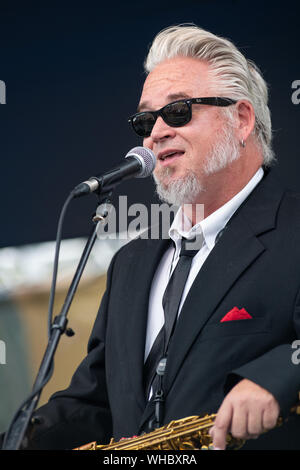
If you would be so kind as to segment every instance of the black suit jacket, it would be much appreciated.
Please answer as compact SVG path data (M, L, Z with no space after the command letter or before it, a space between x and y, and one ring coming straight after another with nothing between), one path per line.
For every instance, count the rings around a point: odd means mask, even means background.
M243 377L248 378L271 392L279 402L282 415L286 416L290 408L297 400L300 387L300 366L292 362L292 343L300 334L300 196L282 189L270 170L234 215L201 269L185 301L170 347L164 385L166 397L164 423L191 415L216 412L227 392ZM142 385L143 363L149 294L154 273L169 241L137 239L124 246L114 257L108 270L107 286L88 346L88 354L77 370L68 389L54 395L48 404L35 412L43 418L43 423L35 428L31 446L44 449L72 448L93 440L104 443L113 436L117 439L134 435L142 431L153 412L153 402L146 403ZM271 449L300 448L300 427L298 418L290 418L288 423L246 444L245 449ZM246 309L253 319L226 322L220 322L224 315L235 306Z

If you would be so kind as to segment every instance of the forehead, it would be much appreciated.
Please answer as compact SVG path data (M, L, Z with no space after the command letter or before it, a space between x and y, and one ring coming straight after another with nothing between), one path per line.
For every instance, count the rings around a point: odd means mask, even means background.
M211 74L208 64L197 59L184 57L175 57L177 58L167 60L158 65L147 77L144 84L139 106L139 110L155 108L163 105L175 99L182 97L199 97L208 96L211 89Z

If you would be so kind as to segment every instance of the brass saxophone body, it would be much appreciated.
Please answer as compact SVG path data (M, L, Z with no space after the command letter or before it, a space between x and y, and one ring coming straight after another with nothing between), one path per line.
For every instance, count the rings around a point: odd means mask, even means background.
M212 439L209 433L210 429L213 425L217 414L208 414L204 416L192 416L177 420L172 421L168 424L161 427L151 432L130 438L123 438L118 441L111 440L109 444L105 445L100 445L95 442L91 442L75 449L74 450L158 450L209 450L212 446ZM233 438L230 434L227 437L227 448L238 449L243 445L245 441Z
M117 442L112 438L109 444L104 445L100 445L95 441L88 443L72 450L106 450L110 451L115 450L161 450L165 451L170 450L208 450L213 448L212 443L213 441L210 435L209 430L214 424L217 414L206 414L202 416L191 416L178 420L174 420L167 424L151 432L129 438L123 438ZM235 438L229 433L226 438L226 449L239 449L245 444L245 440ZM300 415L300 391L298 394L298 401L290 410L290 415ZM276 427L281 426L286 421L288 421L289 417L284 419L279 416Z

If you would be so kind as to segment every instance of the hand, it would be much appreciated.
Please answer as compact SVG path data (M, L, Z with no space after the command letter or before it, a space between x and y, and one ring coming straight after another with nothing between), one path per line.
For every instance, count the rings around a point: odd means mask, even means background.
M226 447L226 435L230 432L233 437L243 439L252 439L256 438L263 432L272 429L276 424L279 416L280 410L278 402L270 392L251 381L247 379L242 379L227 395L223 401L218 411L213 428L211 428L210 433L213 439L213 447L217 450L224 450Z

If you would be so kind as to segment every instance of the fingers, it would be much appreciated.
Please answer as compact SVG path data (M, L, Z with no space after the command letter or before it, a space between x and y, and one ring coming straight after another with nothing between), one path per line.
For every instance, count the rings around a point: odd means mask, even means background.
M262 420L262 426L265 431L271 430L272 429L276 426L279 415L279 407L277 403L270 409L268 409L264 410Z
M247 420L247 422L243 438L246 439L253 439L258 437L260 433L264 431L262 420L262 411L258 409L254 412L248 413Z
M226 449L226 437L229 432L234 438L241 439L255 439L262 433L275 427L276 425L280 410L278 402L268 391L246 379L238 383L225 398L218 412L214 425L210 431L213 441L213 445L214 449Z
M214 450L226 450L226 437L229 431L231 424L233 413L233 408L230 402L224 400L218 412L214 425L210 430L210 434L213 440L213 446Z

